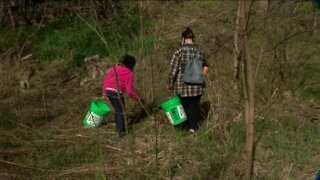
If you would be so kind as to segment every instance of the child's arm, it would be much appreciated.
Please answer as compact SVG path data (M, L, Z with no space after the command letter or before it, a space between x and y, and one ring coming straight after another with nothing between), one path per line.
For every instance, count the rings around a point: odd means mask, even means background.
M126 91L130 98L131 98L135 101L137 101L139 98L136 93L133 87L134 85L134 78L132 73L128 78L128 80L126 86Z

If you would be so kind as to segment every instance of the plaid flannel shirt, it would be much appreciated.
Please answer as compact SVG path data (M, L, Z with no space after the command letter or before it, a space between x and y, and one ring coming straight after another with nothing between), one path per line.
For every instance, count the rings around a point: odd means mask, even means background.
M187 61L193 57L194 57L197 51L200 51L199 56L200 56L200 60L202 60L204 66L208 66L204 56L204 52L202 48L196 46L196 45L190 44L192 45L183 45L177 49L171 58L170 63L170 68L168 80L168 85L167 83L168 88L173 89L175 94L179 95L181 97L192 97L200 95L204 94L203 93L205 84L201 85L195 84L188 84L183 82L183 74Z

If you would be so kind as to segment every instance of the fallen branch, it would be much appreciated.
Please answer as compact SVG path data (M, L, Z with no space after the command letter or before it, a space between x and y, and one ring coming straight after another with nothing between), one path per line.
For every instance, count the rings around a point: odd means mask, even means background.
M0 163L2 163L13 166L20 167L18 168L31 169L41 171L54 172L58 172L58 170L53 170L38 168L24 165L16 163L13 162L0 159Z
M130 155L130 153L126 151L120 149L109 145L102 145L102 146L112 150L116 150L115 151L123 153L127 155Z

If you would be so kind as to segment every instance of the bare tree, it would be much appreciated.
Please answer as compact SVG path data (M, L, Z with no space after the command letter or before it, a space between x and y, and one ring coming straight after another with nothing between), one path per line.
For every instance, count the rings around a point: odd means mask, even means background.
M243 63L244 80L244 95L245 99L244 104L244 111L246 127L246 151L247 155L246 166L246 170L245 179L249 180L252 176L253 167L254 163L254 83L252 65L252 60L250 54L251 54L250 49L248 42L248 23L250 15L247 9L247 0L239 0L239 38L238 45L241 59Z

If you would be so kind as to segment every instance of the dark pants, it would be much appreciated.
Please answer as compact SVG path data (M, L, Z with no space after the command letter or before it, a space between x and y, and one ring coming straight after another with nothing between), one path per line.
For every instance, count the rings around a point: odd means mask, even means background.
M201 110L200 103L201 95L193 97L180 97L181 101L182 104L185 111L187 115L187 119L189 123L189 128L192 129L197 130L198 128L199 123L202 117L201 116Z
M124 111L122 107L124 107L124 98L122 94L120 92L120 98L119 100L118 93L113 91L109 91L107 90L106 94L113 107L115 112L114 113L114 118L116 125L116 127L120 137L121 137L126 134L126 131L124 119L124 115L123 113Z

